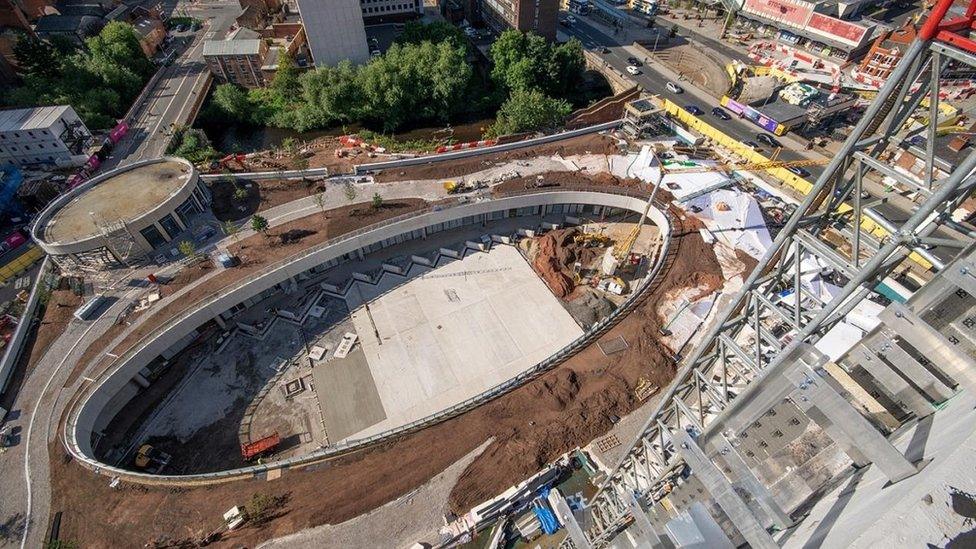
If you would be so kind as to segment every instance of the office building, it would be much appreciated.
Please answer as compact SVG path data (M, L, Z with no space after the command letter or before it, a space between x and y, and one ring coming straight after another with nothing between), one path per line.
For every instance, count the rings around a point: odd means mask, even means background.
M43 107L16 109L0 111L0 165L14 165L23 166L49 164L60 166L70 166L79 165L86 160L85 150L92 140L92 135L71 106L50 106Z

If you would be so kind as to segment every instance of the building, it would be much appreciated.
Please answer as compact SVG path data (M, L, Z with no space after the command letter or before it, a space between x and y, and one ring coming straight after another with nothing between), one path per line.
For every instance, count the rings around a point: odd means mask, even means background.
M852 69L852 76L859 82L879 88L887 79L893 69L901 59L909 44L915 39L917 32L913 23L909 20L903 27L885 32L874 41L869 51L860 64Z
M0 165L26 165L49 164L60 166L75 166L83 163L88 159L85 150L92 140L92 135L71 106L53 106L6 110L0 112Z
M555 41L559 7L559 0L482 0L482 17L489 26L499 33L510 28L525 32L533 32L542 36L551 41Z
M193 165L184 159L165 157L124 166L92 179L58 198L38 215L31 230L33 239L63 268L96 268L118 266L146 256L174 242L190 228L196 215L209 210L211 197Z
M424 13L423 0L360 0L362 14L365 24L379 24L408 21L422 17Z
M355 64L365 63L369 58L369 53L362 8L359 0L298 0L299 9L306 32L308 44L315 64L319 66L328 66L335 65L344 60L348 60Z
M766 35L775 35L776 39L788 45L798 46L825 57L833 57L843 61L848 61L859 58L870 47L871 39L876 28L876 24L845 21L836 16L836 10L822 3L818 4L807 2L803 0L744 0L741 10L737 11L737 16L758 33ZM829 7L834 13L824 13Z
M80 47L86 38L97 35L105 25L105 21L100 17L92 15L46 15L37 20L34 30L39 37L48 39L58 35L64 37Z
M204 43L203 52L204 59L215 78L220 82L228 82L247 88L263 87L268 83L262 70L268 55L269 48L267 42L257 33L248 29L239 29L226 40L209 40Z
M142 16L132 22L135 31L139 39L141 49L147 57L152 58L163 43L167 34L165 26L160 18L149 16Z

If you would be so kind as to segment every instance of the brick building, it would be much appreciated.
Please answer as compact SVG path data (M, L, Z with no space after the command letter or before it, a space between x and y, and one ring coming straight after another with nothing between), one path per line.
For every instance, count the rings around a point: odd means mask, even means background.
M267 42L252 31L245 35L238 31L233 39L223 40L211 40L204 43L203 56L211 72L219 82L227 82L236 84L246 88L264 87L267 83L265 74L262 70L269 48ZM256 37L249 37L252 33Z
M867 54L859 65L853 72L853 76L859 81L876 85L880 85L887 79L891 72L901 59L909 44L915 39L917 32L912 22L908 21L903 27L885 32L876 39Z
M551 41L555 41L559 6L559 0L482 0L482 15L486 23L497 32L501 32L509 28L517 29L523 32L534 32Z

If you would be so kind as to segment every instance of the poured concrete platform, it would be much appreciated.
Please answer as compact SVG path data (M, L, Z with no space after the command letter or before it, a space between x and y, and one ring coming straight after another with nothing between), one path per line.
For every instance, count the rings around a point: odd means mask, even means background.
M319 363L313 368L313 380L321 411L326 433L330 441L342 440L385 419L386 415L367 361L361 347L357 346L347 357Z
M471 253L462 260L454 261L433 270L412 271L410 280L386 275L377 287L359 282L349 293L348 301L356 329L387 418L353 435L359 439L427 416L473 396L516 375L548 357L584 333L515 248L501 245L486 253ZM320 399L329 398L316 386ZM340 441L330 433L331 444Z

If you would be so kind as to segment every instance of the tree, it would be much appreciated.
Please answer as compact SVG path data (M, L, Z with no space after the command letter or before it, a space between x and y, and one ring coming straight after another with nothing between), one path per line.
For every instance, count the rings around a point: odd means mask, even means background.
M316 193L313 198L316 204L322 211L324 213L326 209L327 203L325 193Z
M235 189L233 195L233 199L238 202L242 202L246 200L249 194L247 188L241 187L235 185Z
M46 78L54 78L61 74L62 66L62 60L57 51L52 45L34 36L23 34L14 45L13 51L20 69L26 74Z
M249 100L248 93L234 84L228 83L218 85L214 91L212 98L212 103L219 111L223 115L236 122L243 123L252 123L252 106Z
M221 224L221 229L224 234L229 237L236 242L236 236L239 234L240 227L236 224L228 219Z
M562 45L552 45L542 37L533 33L522 33L513 29L502 33L491 48L490 55L493 65L491 76L494 81L508 91L537 89L547 94L557 96L572 93L576 88L583 72L584 64L582 44L574 38Z
M267 219L259 215L256 214L251 217L250 225L253 230L266 236L269 226Z
M527 131L549 129L562 123L571 112L572 108L567 101L549 97L538 90L519 90L514 92L498 111L496 122L489 129L487 133L493 137Z
M373 195L371 202L371 205L373 209L377 210L381 208L383 204L383 198L378 192Z
M349 202L353 202L357 196L357 191L354 185L350 181L346 181L344 185L344 194L346 198Z
M396 42L402 44L419 44L423 42L440 43L440 42L449 41L455 46L464 47L468 44L465 34L456 26L445 21L436 21L426 24L420 21L412 21L406 23L402 33L396 38Z
M197 252L195 244L189 240L182 240L178 245L178 249L185 257L193 259L197 257Z

